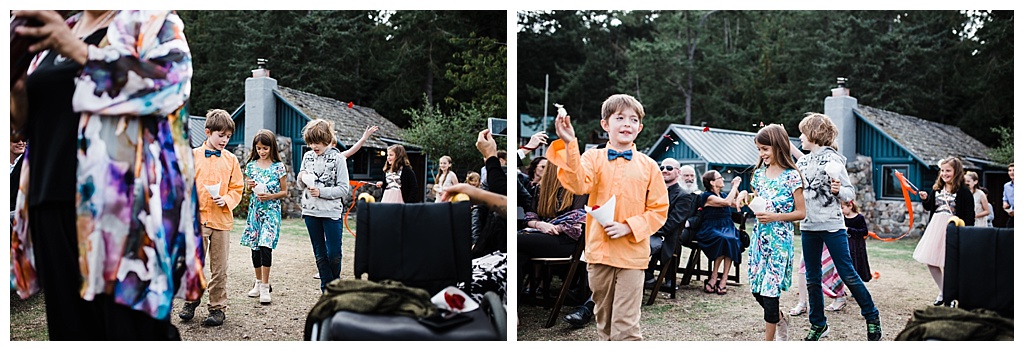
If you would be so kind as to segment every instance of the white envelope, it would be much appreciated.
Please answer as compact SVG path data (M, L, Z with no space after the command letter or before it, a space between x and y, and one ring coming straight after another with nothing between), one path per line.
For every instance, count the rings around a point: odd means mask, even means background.
M598 209L594 210L590 206L585 206L586 212L592 216L603 226L611 224L614 222L615 213L616 199L614 195L604 204L598 206Z
M266 184L261 183L257 183L255 187L253 189L254 193L258 195L261 194L266 194L267 192L267 188Z
M825 166L825 170L828 175L833 179L838 179L843 167L844 166L837 162L830 162Z
M220 183L216 183L218 184L210 185L205 185L205 187L210 194L212 199L216 199L220 197L219 193L221 185Z
M747 206L755 213L765 212L767 208L767 201L763 198L759 196L755 196L755 197L751 199Z
M316 176L312 174L308 173L304 173L301 180L306 184L306 186L311 188L316 187L315 180L316 182Z
M479 308L479 304L474 301L470 296L461 290L453 286L449 286L438 293L431 298L431 302L436 306L441 309L460 313L473 311ZM445 293L462 296L464 300L462 309L457 309L454 307L449 305L445 299Z

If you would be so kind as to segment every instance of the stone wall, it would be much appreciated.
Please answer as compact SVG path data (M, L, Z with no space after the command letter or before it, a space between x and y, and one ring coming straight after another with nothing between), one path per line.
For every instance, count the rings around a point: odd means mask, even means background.
M858 154L855 160L847 162L847 170L850 175L851 181L857 189L856 201L868 224L869 231L875 232L880 238L897 237L907 232L909 220L905 200L876 200L873 184L872 158ZM923 209L920 201L912 195L912 205L914 216L914 225L908 237L918 237L922 235L929 219L929 213Z

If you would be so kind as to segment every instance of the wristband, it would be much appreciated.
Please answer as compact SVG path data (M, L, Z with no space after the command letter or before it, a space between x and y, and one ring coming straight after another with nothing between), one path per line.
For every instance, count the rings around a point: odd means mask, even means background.
M520 149L522 149L532 151L536 149L536 147L532 148L528 147L524 145L525 146L521 146Z

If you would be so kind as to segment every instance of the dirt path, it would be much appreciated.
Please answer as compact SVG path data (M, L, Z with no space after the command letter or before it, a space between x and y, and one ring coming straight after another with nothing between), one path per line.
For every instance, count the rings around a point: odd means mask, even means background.
M319 281L312 277L317 273L310 242L303 222L300 218L283 220L282 235L273 256L273 265L270 276L270 281L273 287L272 304L262 306L257 299L248 297L247 293L252 287L255 277L249 249L238 244L245 223L236 219L235 229L231 234L231 250L229 256L228 306L225 323L217 327L207 327L200 325L208 313L205 307L208 298L204 297L202 306L197 309L195 318L188 322L181 322L177 315L182 303L176 299L171 322L179 328L183 340L302 340L306 315L320 296ZM343 252L342 279L353 279L353 257L354 239L346 230L343 237Z
M668 294L662 292L653 306L643 305L641 321L642 334L645 340L734 341L764 340L763 312L750 293L745 264L741 268L741 286L730 285L727 295L704 294L701 289L701 282L694 282L678 291L676 300L668 300ZM910 258L918 240L905 240L885 244L874 240L868 242L869 259L872 271L877 271L881 277L866 284L880 313L883 330L883 340L892 340L903 328L915 309L929 306L938 292L925 266ZM535 306L519 304L518 340L597 340L597 332L593 323L582 329L572 329L559 318L573 311L574 306L563 307L556 325L549 329L541 328L551 310ZM866 340L865 322L856 301L851 297L844 310L825 313L832 331L824 340L842 340L859 341ZM790 333L793 340L803 339L809 329L807 314L790 318ZM781 308L787 312L797 302L793 287L781 297ZM683 258L690 253L684 248ZM797 241L797 255L801 252ZM646 291L644 303L650 291ZM826 303L831 303L831 299L826 298Z

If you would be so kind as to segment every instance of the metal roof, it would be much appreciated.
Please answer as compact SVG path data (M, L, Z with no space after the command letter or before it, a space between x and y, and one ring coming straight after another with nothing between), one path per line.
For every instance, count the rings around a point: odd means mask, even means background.
M188 135L191 147L193 148L201 146L207 138L205 134L205 126L206 116L201 116L189 115L187 126L188 128Z
M659 149L673 144L667 135L672 134L709 164L748 166L755 165L758 161L758 152L753 142L757 133L713 128L709 128L708 132L703 131L704 127L678 124L671 124L647 153L650 154ZM790 140L799 147L800 143L799 139L790 137Z

